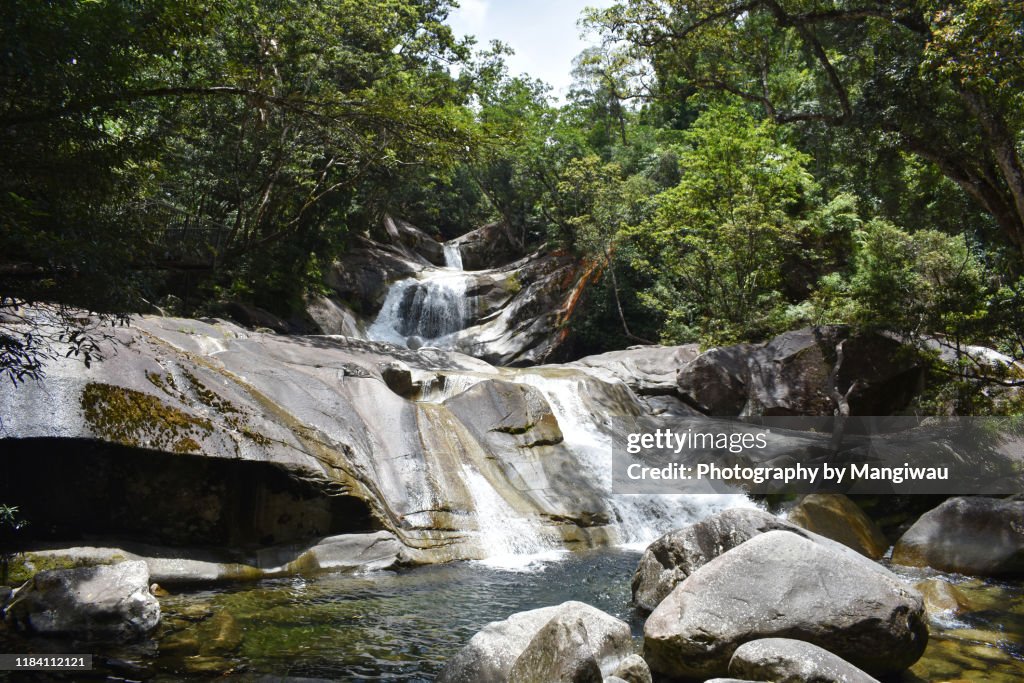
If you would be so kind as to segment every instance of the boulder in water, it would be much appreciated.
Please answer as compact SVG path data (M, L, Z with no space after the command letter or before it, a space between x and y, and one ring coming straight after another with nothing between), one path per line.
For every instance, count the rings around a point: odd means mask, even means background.
M107 566L41 571L18 590L5 611L5 620L16 628L41 635L60 635L86 639L128 641L142 638L156 627L160 618L160 605L149 589L149 571L143 561L129 561Z
M879 683L874 678L828 651L811 643L785 638L768 638L748 642L737 648L729 664L729 671L731 675L750 680L769 680L777 683Z
M437 679L437 683L505 683L522 655L526 654L534 640L550 624L556 624L541 639L549 645L566 646L555 655L538 651L541 640L519 667L523 675L534 672L534 667L542 658L549 666L562 667L561 662L577 662L581 671L593 671L585 662L591 657L602 670L614 668L615 664L633 652L631 633L627 624L593 607L579 602L571 601L559 605L514 614L505 620L490 623L474 636L448 663ZM577 670L572 666L567 666L567 670Z
M842 547L830 547L784 531L768 531L712 560L694 572L658 605L645 624L644 657L654 673L672 677L709 677L727 674L728 662L738 647L748 641L767 637L798 638L824 648L875 676L901 671L915 662L923 653L928 637L922 597L891 573Z
M872 559L881 559L890 545L881 530L852 500L841 494L811 494L804 497L789 513L787 519L794 524L815 533L838 542Z
M938 507L924 514L898 541L893 551L893 562L909 566L929 566L939 570L979 576L1010 577L1024 576L1024 502L980 497L956 497L948 500Z
M642 610L650 612L694 571L716 557L766 531L781 530L800 532L795 526L762 510L741 508L722 511L694 524L665 534L646 548L632 580L633 602Z
M967 595L955 585L941 579L934 578L917 582L914 587L921 593L924 599L926 609L932 616L944 613L956 615L970 610L970 601Z

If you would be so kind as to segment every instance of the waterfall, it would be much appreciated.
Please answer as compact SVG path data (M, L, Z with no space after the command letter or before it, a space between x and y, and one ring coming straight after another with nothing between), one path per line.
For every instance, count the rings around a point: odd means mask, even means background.
M380 312L367 330L367 338L376 341L382 341L413 348L423 345L450 347L449 338L470 325L471 309L467 294L469 279L463 272L461 254L456 244L449 242L443 245L446 266L442 268L426 268L417 276L397 281L391 284Z
M515 511L483 475L470 465L462 465L462 475L473 501L478 525L479 543L485 554L484 562L489 565L507 568L524 568L539 561L553 558L563 552L553 543L542 536L540 526Z
M743 495L680 494L676 495L612 494L612 443L609 420L599 420L584 401L587 389L580 377L555 377L527 371L517 374L513 381L533 386L543 394L556 418L563 434L565 447L575 456L581 472L605 492L608 504L615 517L619 544L642 548L668 531L700 520L721 510L737 507L753 507L753 503Z
M454 270L463 271L464 269L461 252L458 244L453 241L443 243L443 250L446 267Z

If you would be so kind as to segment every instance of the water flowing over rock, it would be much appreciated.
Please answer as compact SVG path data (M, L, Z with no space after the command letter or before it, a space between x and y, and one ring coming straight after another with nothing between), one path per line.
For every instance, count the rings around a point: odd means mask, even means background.
M474 636L449 662L438 678L438 683L504 683L508 681L600 681L602 673L610 674L623 659L634 652L628 624L581 602L570 601L559 605L514 614L502 621L490 623Z
M554 356L567 335L561 326L567 321L588 275L570 256L535 253L523 257L500 225L489 225L445 243L437 242L410 224L387 217L378 241L360 236L355 247L330 269L325 281L331 289L330 304L315 299L310 302L308 314L325 333L355 335L412 349L428 346L460 351L498 365L516 366L537 364Z
M876 679L826 650L809 643L785 638L768 638L745 643L736 650L729 664L729 670L732 675L750 680L769 680L775 683L879 683Z
M257 334L224 321L147 317L112 332L121 341L116 359L86 367L67 359L51 365L46 381L20 386L0 385L0 403L3 407L5 469L19 484L4 502L19 505L40 529L53 529L52 540L74 546L82 535L105 539L118 548L124 535L146 544L186 549L204 545L237 549L236 559L169 554L177 560L197 559L213 563L202 572L228 577L220 565L252 566L251 577L281 565L251 562L253 550L290 544L297 550L282 563L299 569L324 565L314 562L291 564L322 538L388 532L402 545L401 562L422 562L524 556L565 548L649 541L666 531L730 506L750 504L741 497L615 497L610 495L610 416L640 414L645 408L625 385L604 382L583 371L559 368L501 369L469 356L427 347L415 350L346 337ZM55 485L68 492L61 500L42 505ZM337 547L330 564L344 566Z
M498 222L488 224L454 239L450 243L458 248L464 267L469 270L483 270L501 264L513 262L523 256L523 249L506 224Z
M771 531L757 536L700 567L659 604L645 624L644 658L655 673L679 677L710 677L728 674L728 662L738 647L748 641L772 637L793 638L817 645L871 674L880 676L900 671L914 663L922 654L928 639L922 597L889 572L849 550L826 546L786 531Z
M900 539L893 550L893 563L911 566L928 566L945 571L964 573L970 575L1016 577L1024 576L1024 501L1003 500L981 497L961 497L951 499L923 515Z
M150 577L145 562L130 561L107 566L43 571L37 574L16 592L5 612L6 621L16 628L37 634L99 640L135 640L145 636L157 626L160 618L160 605L149 589Z

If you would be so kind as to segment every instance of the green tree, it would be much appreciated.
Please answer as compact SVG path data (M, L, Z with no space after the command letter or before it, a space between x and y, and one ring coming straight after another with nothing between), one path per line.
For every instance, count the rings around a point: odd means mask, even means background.
M778 123L798 124L806 131L831 129L852 135L851 154L863 154L864 147L896 147L933 164L993 218L1003 238L1020 253L1024 251L1024 168L1021 151L1024 110L1020 105L1022 72L1024 5L993 0L954 3L943 0L901 0L886 3L837 0L713 0L653 2L649 0L627 0L591 18L602 23L610 37L621 39L633 46L636 58L652 60L664 98L688 96L693 88L730 93L753 104Z
M885 220L874 219L854 232L855 249L851 275L847 281L837 272L824 279L816 295L822 322L852 323L862 328L891 330L914 338L931 334L943 335L956 348L985 339L990 290L987 273L979 257L962 236L951 236L932 230L909 233Z
M468 56L444 23L449 5L446 0L283 2L164 0L140 6L115 0L45 4L14 0L0 8L0 33L11 48L0 53L0 291L0 312L23 310L26 303L48 301L100 311L137 311L177 281L205 282L204 297L235 291L267 303L295 301L321 261L330 260L343 243L349 224L370 221L388 209L386 188L413 167L453 168L471 143L464 91L449 74L447 66ZM7 321L0 326L0 360L13 359L14 377L36 377L42 365L34 362L54 349L34 326ZM55 339L81 332L73 315L60 315Z
M635 267L653 273L658 283L643 295L648 304L666 314L668 323L663 335L666 341L702 340L711 343L730 342L763 335L769 330L771 313L782 303L783 265L787 251L799 244L808 193L813 189L813 181L805 167L809 157L778 141L774 123L757 121L737 105L714 105L699 117L687 135L690 146L681 154L682 181L656 198L657 209L650 223L632 232L640 245Z

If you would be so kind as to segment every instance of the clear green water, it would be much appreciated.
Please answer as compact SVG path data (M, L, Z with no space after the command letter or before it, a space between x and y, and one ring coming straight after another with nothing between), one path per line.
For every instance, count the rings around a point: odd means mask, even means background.
M446 660L485 624L520 611L574 599L586 602L629 622L639 637L643 623L630 606L629 582L640 554L632 551L605 550L573 555L525 572L500 569L476 563L461 563L363 575L333 574L183 592L162 599L163 624L150 642L115 650L88 649L98 655L97 678L159 681L198 680L261 681L300 679L355 681L432 681ZM1024 584L986 582L944 575L969 596L972 611L955 619L934 620L928 650L920 662L902 678L904 682L970 681L974 683L1010 683L1024 680ZM67 644L34 642L31 648L67 652ZM28 647L9 638L0 648ZM908 582L935 574L905 573Z

